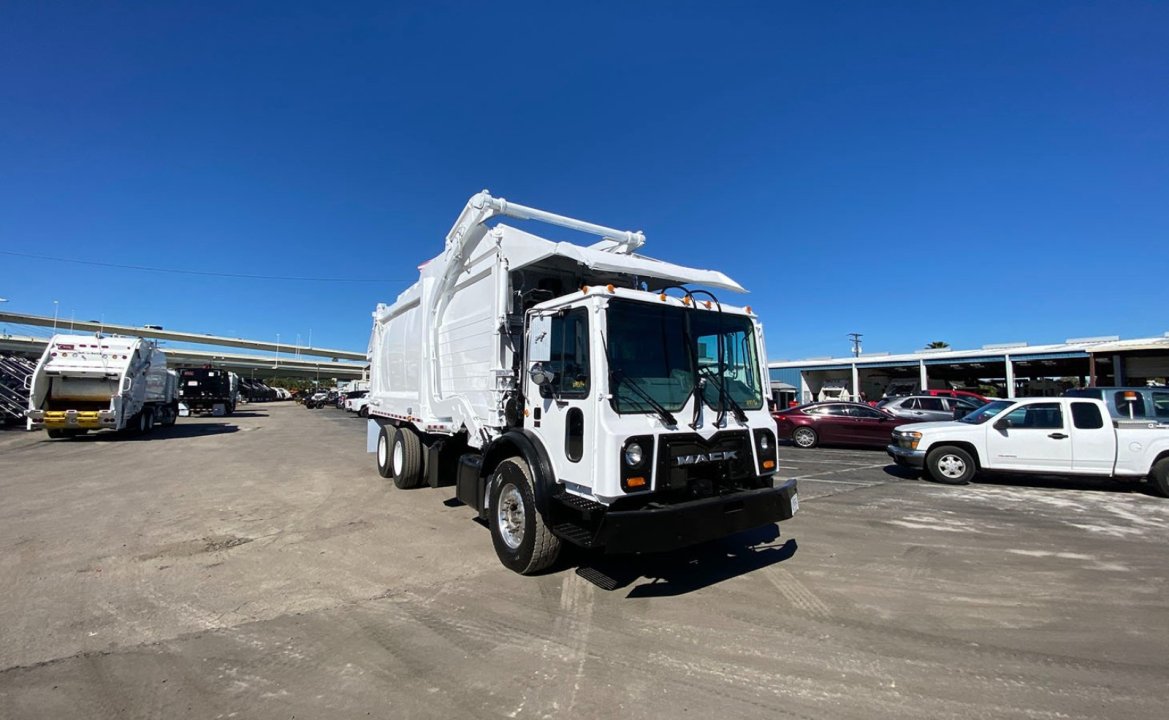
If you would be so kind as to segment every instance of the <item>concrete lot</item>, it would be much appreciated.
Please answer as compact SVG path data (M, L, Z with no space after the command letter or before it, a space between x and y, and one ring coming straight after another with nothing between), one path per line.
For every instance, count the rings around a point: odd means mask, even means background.
M1169 503L1134 486L1062 481L984 482L957 489L897 476L879 451L782 448L782 474L801 477L801 513L783 526L683 554L608 562L574 554L540 577L517 577L497 563L487 532L466 508L446 506L452 488L400 491L379 477L364 450L364 422L340 411L283 404L253 405L231 418L186 418L146 439L54 441L18 430L0 434L0 718L245 717L249 718L482 717L1010 718L1164 718L1169 704ZM615 591L604 591L573 572L578 563L595 564L620 581Z

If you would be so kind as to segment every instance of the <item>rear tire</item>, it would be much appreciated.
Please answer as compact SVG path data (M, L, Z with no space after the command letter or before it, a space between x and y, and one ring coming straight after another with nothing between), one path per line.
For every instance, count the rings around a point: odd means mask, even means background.
M561 549L561 541L549 531L535 504L531 470L523 459L517 457L503 460L493 474L488 497L488 518L494 547L501 564L517 573L527 575L541 571L554 563Z
M393 477L392 467L390 461L390 447L392 443L392 436L394 428L388 425L382 425L379 432L376 448L376 461L379 475L384 478L389 478Z
M155 422L155 413L153 409L144 410L144 414L146 425L145 432L149 433L154 428Z
M418 486L422 477L422 453L421 442L417 434L411 429L407 427L400 427L395 432L391 446L390 462L396 487L403 489L410 489Z
M1150 483L1156 492L1164 497L1169 497L1169 457L1165 457L1157 461L1152 467L1149 478Z
M368 418L369 414L368 406L363 406L358 413L359 417L364 418Z
M949 446L944 446L930 452L926 459L925 468L930 479L940 483L955 485L964 485L969 483L976 473L976 465L972 457L967 451L957 447Z
M816 447L818 443L818 435L815 430L809 427L797 427L792 434L792 438L797 447L808 449Z
M148 425L147 412L145 409L136 416L135 429L138 434L145 434L149 429Z
M47 434L50 439L59 439L67 437L65 430L57 429L48 429Z

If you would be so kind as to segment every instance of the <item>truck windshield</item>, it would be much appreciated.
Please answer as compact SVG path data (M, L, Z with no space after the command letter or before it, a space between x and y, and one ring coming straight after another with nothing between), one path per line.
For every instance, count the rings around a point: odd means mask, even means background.
M983 424L988 420L996 416L1007 408L1015 404L1014 400L998 400L989 402L976 410L959 419L958 422L973 424Z
M678 412L687 403L699 378L705 378L702 395L706 404L712 408L719 408L721 387L727 395L727 410L736 403L745 410L761 409L763 401L753 325L749 318L713 311L654 305L624 300L614 300L609 303L607 341L611 372L618 372L622 379L619 383L611 380L612 405L618 413L643 413L657 411L641 394L647 394L667 411ZM634 383L641 392L632 388Z

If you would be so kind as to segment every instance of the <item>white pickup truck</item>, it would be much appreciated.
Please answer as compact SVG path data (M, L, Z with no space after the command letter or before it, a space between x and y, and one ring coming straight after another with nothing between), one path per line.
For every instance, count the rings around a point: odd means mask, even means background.
M905 424L894 430L887 451L898 465L922 469L930 479L949 484L966 484L980 471L1056 475L1076 475L1130 479L1147 478L1158 493L1169 498L1169 425L1153 420L1140 421L1112 420L1104 403L1097 399L1064 397L995 400L957 421Z

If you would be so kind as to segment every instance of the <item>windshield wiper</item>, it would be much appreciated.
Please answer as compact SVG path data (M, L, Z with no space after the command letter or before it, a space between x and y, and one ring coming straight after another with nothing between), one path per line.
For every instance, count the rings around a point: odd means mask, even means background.
M627 385L656 412L665 424L672 426L676 426L677 422L674 416L637 383L636 379L624 374L620 368L615 368L610 371L611 376L616 379L619 387L620 381L626 381Z
M714 383L719 392L719 408L720 418L716 421L716 425L721 419L721 417L725 415L724 400L729 404L737 420L741 423L747 423L747 417L744 410L723 385L719 377L708 368L700 368L699 373L705 377L708 381Z

